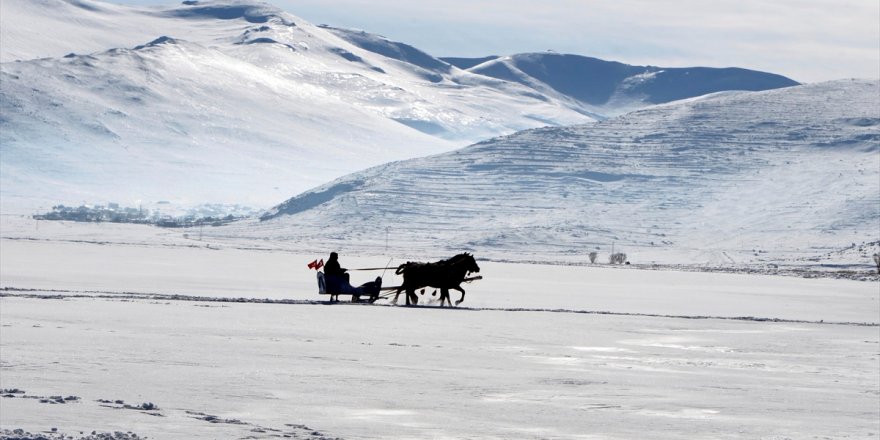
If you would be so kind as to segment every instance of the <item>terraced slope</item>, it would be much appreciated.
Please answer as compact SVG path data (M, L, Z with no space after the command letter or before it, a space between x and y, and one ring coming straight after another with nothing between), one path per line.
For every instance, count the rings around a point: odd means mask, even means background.
M584 261L591 250L606 256L613 250L627 252L631 261L738 262L807 256L877 239L880 205L880 85L877 81L846 80L763 92L727 93L656 107L590 125L530 130L484 142L450 153L388 164L352 174L288 200L259 219L216 232L225 236L262 237L271 242L325 249L384 249L387 231L389 245L399 252L415 255L441 255L463 249L507 259L544 259Z

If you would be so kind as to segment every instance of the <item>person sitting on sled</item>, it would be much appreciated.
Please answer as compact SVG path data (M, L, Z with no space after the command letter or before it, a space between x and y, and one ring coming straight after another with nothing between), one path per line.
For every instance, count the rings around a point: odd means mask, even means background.
M328 260L324 266L324 272L326 276L331 277L337 277L343 279L346 283L350 283L350 277L345 268L342 268L338 260L338 254L335 252L331 252Z
M338 254L335 252L331 252L330 256L324 267L324 273L327 285L327 290L334 293L351 294L353 302L359 302L361 294L362 295L371 297L371 302L377 298L380 290L382 281L381 277L377 277L374 281L355 287L350 284L350 277L345 268L342 268L338 260Z

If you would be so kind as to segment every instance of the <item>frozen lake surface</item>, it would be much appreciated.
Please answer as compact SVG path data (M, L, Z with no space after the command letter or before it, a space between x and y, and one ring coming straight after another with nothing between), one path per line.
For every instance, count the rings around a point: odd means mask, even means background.
M3 295L0 299L0 389L21 391L0 399L0 431L58 432L74 436L120 431L154 439L273 438L504 438L613 439L650 438L876 438L880 433L880 292L877 282L787 277L480 262L482 280L465 286L468 295L459 309L353 304L324 305L306 263L321 255L224 247L182 238L180 232L126 225L35 224L5 219L0 256ZM388 258L340 256L345 267L382 267ZM353 282L367 281L376 272L353 272ZM259 302L218 302L217 298L250 298ZM386 285L400 282L387 272ZM58 396L67 403L50 403Z

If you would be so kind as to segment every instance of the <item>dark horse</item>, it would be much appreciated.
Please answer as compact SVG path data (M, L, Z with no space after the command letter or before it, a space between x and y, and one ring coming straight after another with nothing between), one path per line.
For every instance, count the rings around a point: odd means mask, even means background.
M456 306L464 300L465 292L460 285L468 274L481 271L472 254L464 253L455 256L447 260L443 260L432 263L408 262L399 266L396 271L397 275L403 274L403 283L397 290L394 302L396 302L401 291L406 291L406 305L417 304L418 299L415 293L416 289L427 287L441 288L440 302L442 307L445 301L452 305L449 295L449 289L458 290L462 294L461 299L456 302Z

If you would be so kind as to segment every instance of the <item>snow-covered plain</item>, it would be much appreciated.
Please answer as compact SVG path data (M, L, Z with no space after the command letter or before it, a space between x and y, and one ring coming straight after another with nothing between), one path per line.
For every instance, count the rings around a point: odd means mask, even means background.
M120 439L335 438L535 439L728 438L877 438L880 430L880 289L867 259L877 246L879 102L877 81L844 81L755 94L724 94L650 109L593 125L533 130L487 141L453 153L382 165L306 192L257 219L222 228L164 229L140 225L35 221L25 214L59 203L223 202L267 206L347 173L395 160L435 153L524 128L585 122L651 102L649 88L662 72L622 79L624 88L647 96L615 95L604 108L585 105L564 92L565 78L538 78L522 62L554 58L542 53L499 59L469 73L409 46L367 33L313 25L267 4L250 1L189 1L169 7L128 7L87 0L4 0L0 5L0 212L0 438L97 438L105 431ZM326 304L306 263L337 249L348 268L394 266L408 259L432 260L465 250L476 252L484 279L465 285L467 296L458 309L439 308L429 290L419 306ZM626 267L586 264L589 250L600 250L605 263L610 243L636 263ZM805 274L822 278L706 272L721 261L732 272L757 261L767 272ZM523 74L509 81L475 73L502 64ZM371 280L378 272L352 272L354 282ZM402 283L388 270L384 285Z
M122 431L152 438L488 438L623 439L650 438L869 438L880 435L880 293L875 282L828 279L479 262L484 279L467 285L466 301L457 309L352 304L325 305L316 292L315 275L304 263L325 255L260 248L236 248L222 242L195 239L194 232L128 225L43 222L3 215L0 248L0 354L0 388L21 390L0 399L0 430L56 431L67 434ZM349 268L384 266L388 257L342 255L342 263ZM371 279L377 272L353 272L353 281ZM401 282L388 271L385 285ZM77 398L53 404L52 396ZM430 291L421 302L431 305Z

